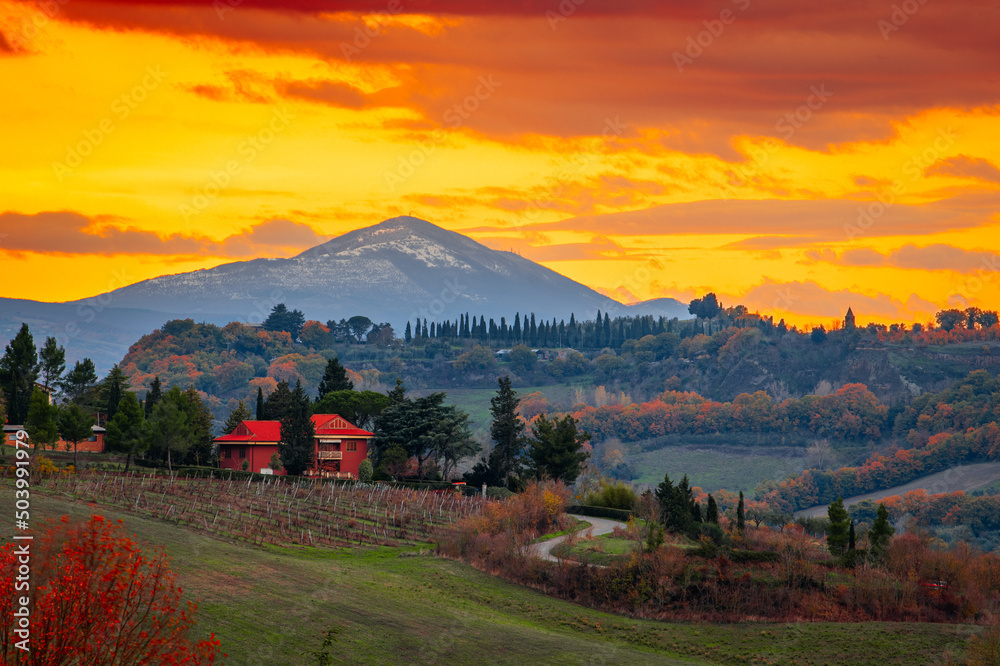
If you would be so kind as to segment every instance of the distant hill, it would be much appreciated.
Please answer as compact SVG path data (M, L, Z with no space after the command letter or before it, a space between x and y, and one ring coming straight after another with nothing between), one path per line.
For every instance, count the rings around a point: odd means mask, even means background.
M498 318L533 312L542 317L593 319L598 310L614 315L643 315L688 318L687 306L675 300L663 298L627 306L532 261L509 252L493 250L462 235L413 217L397 217L367 228L352 231L289 259L258 259L227 264L210 269L153 278L87 299L60 304L0 299L0 343L13 336L21 321L28 321L37 336L56 335L72 359L90 355L103 370L122 358L130 343L172 318L188 318L222 325L228 321L261 322L279 301L304 312L307 319L340 319L362 314L376 321L388 321L401 332L407 321L419 317L431 320L454 319L465 313Z

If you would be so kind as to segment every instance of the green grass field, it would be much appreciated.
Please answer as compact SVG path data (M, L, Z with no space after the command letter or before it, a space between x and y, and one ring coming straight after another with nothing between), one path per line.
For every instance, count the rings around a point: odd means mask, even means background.
M673 446L651 451L629 454L629 460L633 468L641 473L634 483L656 485L663 481L664 474L669 474L675 481L686 473L693 484L709 492L724 489L734 492L743 491L749 493L762 481L769 479L781 479L790 474L801 472L806 467L808 457L790 457L786 454L776 455L769 453L767 446L756 449L741 449L739 453L726 449L715 450L680 446Z
M122 518L128 530L149 543L161 545L171 557L186 597L200 601L198 632L215 632L229 656L224 662L239 665L313 664L325 633L332 629L334 641L329 651L334 663L436 663L569 664L824 664L940 664L946 653L960 656L974 628L954 625L868 623L850 626L824 623L714 625L645 621L606 614L556 600L487 575L461 563L414 552L388 549L339 551L271 547L262 549L217 540L176 525L36 493L32 497L32 519L37 526L43 518L67 514L81 518L97 511L113 519ZM3 505L12 506L12 490L8 480L0 489Z
M558 557L598 565L608 565L622 557L636 552L637 545L636 540L615 538L610 533L591 539L582 539L572 545L562 544L553 549L553 554Z
M448 394L445 403L455 405L470 414L470 420L474 422L472 427L474 431L488 431L492 418L490 412L490 401L496 394L496 387L489 388L429 389L420 393L444 390ZM566 384L556 384L547 386L516 388L518 395L523 396L537 391L541 392L552 405L573 396L576 385Z

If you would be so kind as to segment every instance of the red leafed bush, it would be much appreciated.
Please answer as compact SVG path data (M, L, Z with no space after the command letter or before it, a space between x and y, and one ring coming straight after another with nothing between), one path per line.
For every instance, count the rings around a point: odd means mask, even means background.
M119 524L95 515L88 521L73 525L65 515L61 522L49 525L44 535L32 542L30 557L31 591L30 653L15 648L12 622L0 623L0 653L4 664L30 664L34 666L85 664L96 666L126 664L188 665L217 663L220 643L213 635L208 639L195 641L188 637L193 626L196 607L191 602L181 605L181 590L168 566L169 560L162 551L150 551L129 537ZM0 549L0 616L11 619L14 599L27 593L13 590L18 563L14 543Z

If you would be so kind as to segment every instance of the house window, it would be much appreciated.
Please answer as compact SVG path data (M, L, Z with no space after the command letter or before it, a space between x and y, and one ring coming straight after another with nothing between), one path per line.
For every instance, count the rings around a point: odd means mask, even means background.
M227 459L231 459L232 457L232 451L231 447L225 447L224 454L224 458Z
M347 448L346 450L350 452L353 451L357 451L357 442L352 440L347 443Z
M243 446L242 446L240 447L239 448L239 458L244 459L246 458L247 447Z
M16 434L9 434L8 437L8 441L16 441Z

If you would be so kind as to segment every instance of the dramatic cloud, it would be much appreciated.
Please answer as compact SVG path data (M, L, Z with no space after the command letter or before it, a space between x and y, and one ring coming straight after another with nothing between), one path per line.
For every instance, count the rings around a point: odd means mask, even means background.
M543 233L561 230L607 232L613 229L616 235L715 234L736 234L753 233L772 237L751 239L734 243L728 247L739 249L771 249L824 241L847 242L855 239L902 235L921 235L990 225L1000 199L1000 193L963 196L923 205L896 204L882 207L881 216L872 216L867 203L842 200L720 200L660 205L643 210L568 218L558 222L524 225L516 229ZM485 231L484 227L469 231Z
M117 222L102 218L92 220L75 212L62 211L27 215L11 212L0 213L0 250L15 255L26 252L63 254L68 255L108 255L127 254L154 255L195 255L223 257L281 256L306 249L330 239L316 234L310 227L286 220L272 220L263 222L217 242L207 238L175 234L162 238L153 232L118 226Z
M298 52L353 66L387 67L402 80L398 96L440 126L447 111L475 94L480 76L493 76L503 90L463 119L463 126L494 137L533 133L560 136L599 135L605 119L620 116L635 126L662 128L666 144L678 149L706 149L733 157L731 138L738 135L773 136L797 145L824 149L828 144L892 136L897 115L946 106L970 108L996 105L1000 99L992 76L1000 67L1000 23L973 4L925 5L887 38L879 22L891 22L892 8L881 2L803 3L792 0L704 4L588 0L569 11L552 2L464 3L460 2L336 3L337 14L322 2L154 2L150 3L73 1L64 7L64 17L101 27L206 36L281 53ZM423 29L406 18L415 14L434 14L440 31ZM171 5L171 11L150 11L150 5ZM330 93L342 105L342 91Z
M940 161L928 168L925 172L926 176L940 175L974 179L994 183L1000 183L1000 170L988 160L961 155L949 159Z
M1000 267L1000 257L991 252L981 251L972 251L945 244L935 244L923 247L909 244L887 254L880 253L871 249L863 248L848 250L836 257L831 253L806 253L815 260L835 262L847 266L889 266L917 270L945 270L963 273L969 273L983 269L996 270Z

